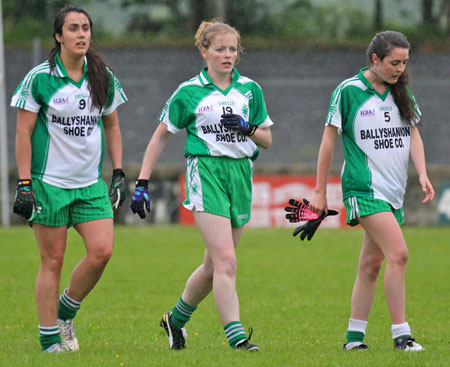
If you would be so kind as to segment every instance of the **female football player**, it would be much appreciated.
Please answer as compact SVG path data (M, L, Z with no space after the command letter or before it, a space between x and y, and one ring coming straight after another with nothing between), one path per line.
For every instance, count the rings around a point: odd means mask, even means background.
M240 321L239 304L236 288L236 257L235 250L245 225L250 220L253 162L259 154L258 147L267 148L271 145L271 120L267 113L261 88L252 80L239 74L235 67L241 53L240 34L229 25L218 22L204 22L199 26L196 36L196 44L207 66L201 70L200 74L180 85L167 102L159 118L160 122L147 148L131 205L132 211L145 218L144 206L150 212L150 204L148 192L148 181L156 163L170 136L185 128L187 135L185 153L187 160L187 199L183 206L192 211L206 247L203 262L189 277L184 291L173 309L162 316L161 323L168 335L170 349L184 349L187 334L184 327L199 304L212 290L216 307L231 348L254 351L260 347L249 342L251 335L247 336Z
M392 322L392 334L395 349L410 351L420 351L425 349L412 338L410 327L405 318L405 274L408 255L408 249L400 227L404 223L403 202L407 178L408 159L410 154L417 171L421 188L425 195L423 204L433 200L434 191L427 175L424 150L418 127L420 112L413 95L409 89L407 68L410 46L405 36L398 32L387 31L376 34L367 50L369 66L353 77L342 82L332 95L318 158L316 192L310 204L311 209L318 214L327 209L327 199L326 195L327 177L337 136L341 133L344 147L345 162L342 172L342 184L343 198L347 213L347 223L352 226L360 223L365 232L351 302L351 313L344 350L367 349L367 345L363 343L368 318L374 297L378 275L385 258L384 289Z
M117 111L117 107L125 102L126 98L118 81L101 58L91 47L92 19L83 9L73 6L66 6L59 11L54 20L53 37L56 45L50 52L48 60L31 70L26 76L13 95L11 105L18 109L16 140L16 156L19 178L14 206L14 212L25 217L32 225L41 255L41 265L36 283L35 295L39 320L40 342L43 351L57 353L62 351L79 349L72 321L85 298L99 280L112 253L113 245L113 213L107 187L101 176L104 139L107 144L113 167L113 173L109 195L114 196L113 207L121 205L124 199L124 174L122 170L122 143ZM84 240L87 254L74 269L68 286L58 300L61 272L66 247L67 231L70 226L74 227Z

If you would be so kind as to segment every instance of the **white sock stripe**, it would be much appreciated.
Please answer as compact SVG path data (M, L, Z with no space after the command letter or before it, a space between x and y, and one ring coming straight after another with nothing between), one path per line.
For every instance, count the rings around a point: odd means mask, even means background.
M74 304L69 301L71 300L67 300L63 295L60 298L60 300L64 305L70 309L75 311L80 309L80 304Z
M50 327L44 327L39 325L38 327L41 335L55 335L60 333L58 326Z
M184 315L189 316L190 316L192 315L192 311L191 311L179 302L176 306L177 310Z
M82 303L84 301L77 301L73 299L69 296L68 297L67 290L68 289L65 289L63 295L62 295L67 301L75 306L78 306L79 309L79 307Z
M245 336L246 334L244 330L243 329L241 330L236 330L235 332L231 333L226 333L227 338L228 340L232 339L237 336L239 335L243 335Z
M225 332L231 331L235 329L242 329L243 331L243 326L240 324L233 324L235 325L231 325L225 329Z
M229 336L229 335L234 333L241 332L245 333L245 331L242 325L233 325L225 330L226 335Z

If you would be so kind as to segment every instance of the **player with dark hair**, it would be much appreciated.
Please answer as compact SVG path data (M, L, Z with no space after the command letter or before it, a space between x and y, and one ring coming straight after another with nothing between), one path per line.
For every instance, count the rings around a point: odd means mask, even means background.
M332 159L335 144L338 134L342 135L345 159L342 175L343 198L347 213L347 223L352 226L360 223L365 231L351 303L351 314L347 334L346 350L367 349L367 345L363 343L369 314L375 294L377 280L382 264L385 258L384 289L392 322L392 334L395 349L410 351L420 351L424 348L412 338L410 327L405 318L405 274L408 255L408 249L400 226L404 223L403 204L407 178L408 161L410 155L417 171L421 188L425 195L423 204L433 200L434 190L427 176L424 149L417 125L420 118L420 111L408 85L407 65L409 58L410 45L405 36L398 32L387 31L376 34L369 46L367 52L369 66L353 77L342 82L333 92L318 157L316 191L309 208L319 215L328 209L326 196L327 176Z
M227 24L216 22L203 22L196 33L196 44L207 65L197 76L179 86L165 105L159 118L160 122L147 148L131 205L132 211L145 218L144 206L150 212L150 200L148 192L148 180L158 159L170 136L185 128L187 136L185 155L187 162L186 184L187 198L183 205L192 211L205 243L206 248L203 262L188 279L185 289L172 311L164 314L160 322L168 334L170 349L184 349L187 334L184 327L199 304L213 290L215 304L231 348L251 351L259 349L257 345L249 343L251 332L248 338L240 320L239 304L236 288L236 255L235 250L245 225L250 219L253 164L259 153L258 147L267 148L271 145L271 120L267 113L261 88L252 80L239 74L235 66L241 51L239 32Z
M50 52L48 60L31 70L20 84L12 98L11 106L18 108L16 140L16 156L19 178L14 205L14 212L26 218L32 225L41 255L41 265L36 283L35 294L39 321L40 341L43 352L57 352L80 349L74 333L73 319L85 298L99 280L112 254L113 244L113 210L108 194L111 196L114 210L125 201L124 173L122 169L122 144L117 109L126 99L119 82L98 54L91 48L92 20L82 8L67 5L59 11L55 18L53 36L56 45ZM70 226L74 226L84 240L87 254L74 270L68 287L59 298L61 271L66 247L67 231ZM103 146L106 141L113 167L113 173L109 192L102 176Z

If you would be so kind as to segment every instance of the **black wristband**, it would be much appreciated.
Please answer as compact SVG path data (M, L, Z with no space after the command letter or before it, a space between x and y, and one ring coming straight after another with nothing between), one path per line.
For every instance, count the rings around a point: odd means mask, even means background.
M18 179L17 186L19 187L23 186L28 185L31 187L32 185L32 183L31 179Z
M253 136L258 127L258 125L254 125L250 124L251 129L248 133L247 135L249 136Z
M121 168L116 168L118 169L113 169L113 176L118 176L125 177L125 173L124 172Z
M148 185L149 181L148 179L138 179L136 182L136 187L140 186L141 187L146 188L144 189L148 189Z

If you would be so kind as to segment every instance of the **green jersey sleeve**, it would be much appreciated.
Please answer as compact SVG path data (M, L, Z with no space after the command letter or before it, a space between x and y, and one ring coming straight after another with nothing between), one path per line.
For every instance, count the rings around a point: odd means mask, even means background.
M193 112L189 106L191 98L191 92L192 92L188 86L182 87L180 86L173 94L169 99L164 106L162 111L159 117L159 120L167 125L168 130L173 133L177 133L184 128L186 128L193 117Z
M125 94L119 81L109 68L108 70L110 78L110 84L107 97L107 103L103 111L103 115L108 115L112 113L122 104L128 100Z
M48 67L47 62L33 69L28 73L19 85L13 94L11 102L11 106L22 109L32 112L37 113L40 109L42 105L41 101L39 99L39 76L44 72L48 72Z
M267 127L271 125L269 117L267 111L263 93L261 87L254 81L251 85L251 90L253 98L249 101L250 107L250 116L249 122L260 127Z

